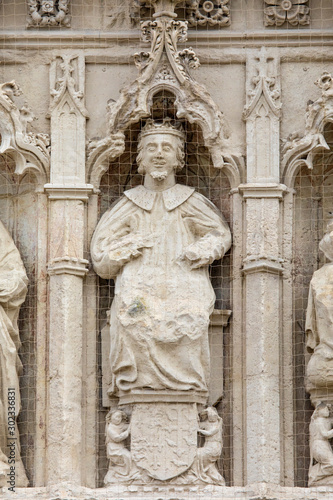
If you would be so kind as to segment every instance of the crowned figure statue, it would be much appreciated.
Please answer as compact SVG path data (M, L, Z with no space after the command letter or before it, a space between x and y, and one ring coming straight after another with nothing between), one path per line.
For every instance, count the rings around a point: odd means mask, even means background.
M231 236L229 228L222 215L210 201L190 187L176 183L175 174L184 167L184 146L185 136L183 128L169 119L158 122L148 119L139 136L137 162L139 173L144 174L144 184L124 192L118 202L103 215L92 238L91 253L95 271L100 277L115 280L115 295L111 306L110 323L111 349L110 358L112 377L110 394L119 398L120 404L153 402L205 404L207 400L210 369L208 338L209 319L214 307L215 296L209 275L209 265L217 259L221 259L231 246ZM195 450L196 446L197 412L194 418ZM155 413L151 405L146 418ZM154 422L159 414L161 410L156 410ZM132 445L133 450L133 425L132 421ZM133 414L138 411L138 404Z

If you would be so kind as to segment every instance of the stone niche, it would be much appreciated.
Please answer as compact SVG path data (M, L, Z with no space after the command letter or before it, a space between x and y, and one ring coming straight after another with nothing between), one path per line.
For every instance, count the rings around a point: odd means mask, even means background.
M295 205L294 209L295 231L295 243L293 259L294 275L294 338L295 360L295 397L296 411L299 416L296 425L299 430L296 434L296 445L299 450L297 464L297 484L302 485L306 482L307 472L307 464L310 458L308 426L313 409L310 402L309 396L305 391L305 381L306 367L310 354L306 352L305 321L304 311L307 307L309 286L313 273L324 265L325 261L324 254L319 251L319 243L325 232L332 211L333 183L332 157L333 135L332 123L328 123L324 130L324 136L329 149L318 153L314 156L313 169L311 173L303 166L295 178ZM319 401L317 396L314 403ZM326 396L322 396L326 401Z
M208 404L218 407L219 414L223 414L223 454L219 463L219 469L227 481L231 481L230 459L231 411L230 368L231 345L229 319L231 315L231 287L230 276L232 265L232 253L228 252L224 258L215 262L210 268L210 276L216 297L215 308L210 318L209 341L211 356L211 375ZM194 188L210 200L223 214L228 224L232 222L232 208L229 195L230 185L228 178L223 172L214 170L209 152L204 145L200 128L185 121L184 126L186 133L186 149L185 166L177 176L177 182ZM99 401L99 485L103 487L103 482L108 466L106 456L104 431L105 425L105 418L109 410L117 407L117 401L109 397L108 392L111 382L110 359L110 320L109 309L114 296L114 281L99 278L97 284L99 292L98 319L100 331L99 353L102 370L102 395ZM118 201L123 192L142 183L142 175L137 173L136 156L137 139L140 125L138 122L125 132L125 150L121 156L109 164L107 170L101 178L99 201L100 212L98 218L111 206ZM151 113L155 120L160 120L166 117L176 119L175 97L170 93L163 91L154 95Z

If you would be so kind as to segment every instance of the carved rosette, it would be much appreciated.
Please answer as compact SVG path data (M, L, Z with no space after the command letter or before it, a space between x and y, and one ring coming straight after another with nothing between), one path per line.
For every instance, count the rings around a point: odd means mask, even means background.
M230 11L229 4L230 0L185 0L185 17L189 24L189 26L194 28L198 26L214 27L215 26L222 27L230 25ZM158 3L151 0L132 0L131 9L131 18L133 23L137 24L139 20L147 17L150 7ZM175 5L181 1L175 0L175 2L168 2Z
M71 18L69 14L69 0L27 0L28 10L27 27L70 27L70 22Z
M265 0L264 21L265 26L281 26L287 22L293 26L302 25L308 25L310 22L308 0Z
M230 17L229 0L191 0L187 8L187 16L190 26L196 27L197 26L217 26L221 27L230 25Z

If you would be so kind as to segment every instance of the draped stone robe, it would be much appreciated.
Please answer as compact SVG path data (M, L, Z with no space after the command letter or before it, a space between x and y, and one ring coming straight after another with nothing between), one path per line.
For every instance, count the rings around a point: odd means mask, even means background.
M123 391L155 389L160 390L194 391L206 395L209 376L209 359L208 336L209 317L213 310L215 295L209 278L208 265L223 256L231 244L230 230L215 206L206 198L189 187L178 184L162 192L149 191L143 185L127 191L117 204L109 209L100 220L92 240L91 251L95 272L103 278L115 278L115 295L111 309L111 367L113 382L110 392L116 394ZM187 261L182 256L186 249L196 258L204 259L204 264L197 269L192 269Z
M307 347L308 351L313 353L307 367L307 390L311 392L312 389L320 387L327 388L329 385L332 393L333 379L333 263L328 263L314 273L310 285L306 321Z
M15 394L14 414L10 413L13 418L11 425L15 424L15 447L16 486L27 486L28 482L20 457L19 435L16 425L16 421L21 405L19 383L19 376L22 372L22 365L18 353L21 344L20 342L17 322L20 308L26 297L28 279L19 252L5 227L0 221L0 375L0 474L8 467L8 451L7 447L8 441L8 400L8 390L11 389Z

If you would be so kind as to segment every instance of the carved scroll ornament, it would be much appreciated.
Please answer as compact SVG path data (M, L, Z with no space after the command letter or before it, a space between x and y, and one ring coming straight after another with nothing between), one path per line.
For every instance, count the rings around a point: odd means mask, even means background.
M315 101L309 101L306 113L306 126L304 135L297 133L291 134L284 143L283 150L283 160L282 164L285 181L286 186L293 186L293 180L298 170L302 165L306 165L309 169L313 169L313 161L315 154L320 151L330 149L323 135L325 124L333 121L333 78L330 73L324 72L321 77L317 79L315 83L321 90L322 96Z
M49 168L49 161L50 140L47 134L27 132L27 126L34 120L34 115L26 103L19 110L15 103L14 99L23 93L15 81L0 84L0 132L1 136L0 155L7 155L15 160L15 175L22 176L30 169L35 174L41 185L45 183L47 179Z

